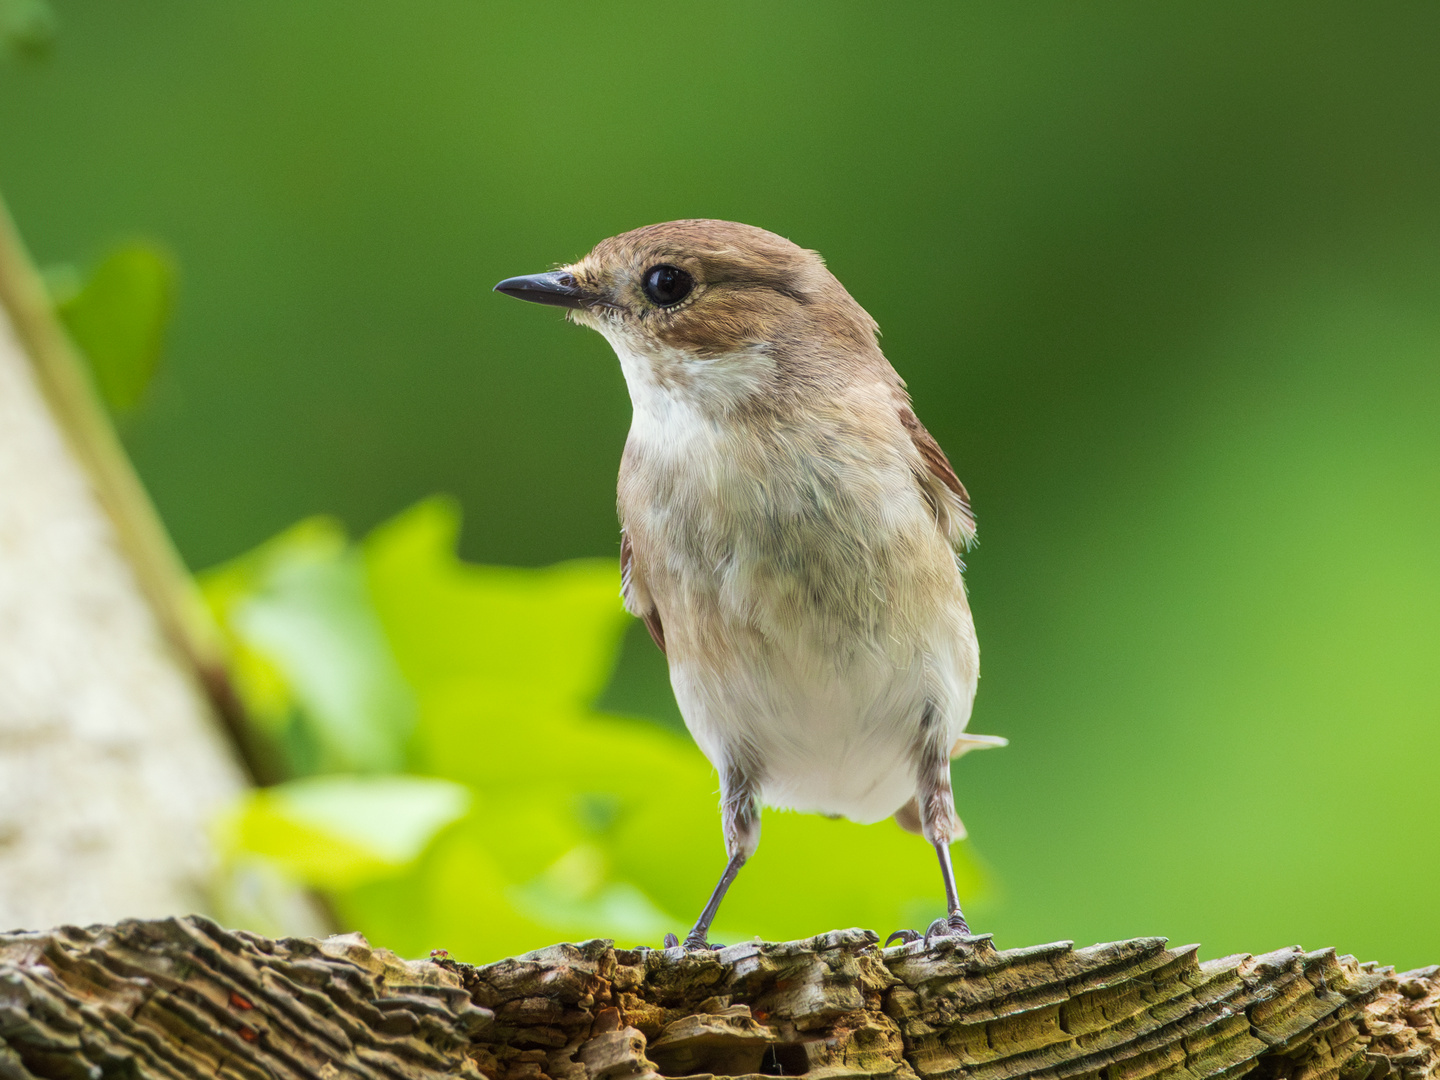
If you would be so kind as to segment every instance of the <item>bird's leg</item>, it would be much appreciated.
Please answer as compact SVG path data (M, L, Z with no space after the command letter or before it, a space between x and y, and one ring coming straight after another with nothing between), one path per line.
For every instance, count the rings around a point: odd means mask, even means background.
M932 936L945 936L949 934L969 936L971 932L962 910L957 891L948 840L934 842L940 865L946 894L947 908L947 919L937 920L927 929L926 942Z
M755 777L742 767L730 764L721 773L722 819L728 861L719 881L696 923L684 940L685 949L711 949L707 939L709 928L728 889L741 868L759 844L760 821Z
M955 812L949 765L948 745L939 738L943 727L938 710L928 701L922 714L920 741L917 748L917 801L922 834L932 843L938 856L946 895L947 916L931 923L923 937L926 948L935 937L970 935L971 931L964 917L958 895L949 848L955 834L957 818ZM908 943L921 937L913 931L904 929L891 935L886 944L897 938Z
M684 947L688 950L701 950L715 948L719 946L711 946L707 939L708 931L726 892L746 860L746 855L737 853L731 856L710 898L694 926L684 940Z

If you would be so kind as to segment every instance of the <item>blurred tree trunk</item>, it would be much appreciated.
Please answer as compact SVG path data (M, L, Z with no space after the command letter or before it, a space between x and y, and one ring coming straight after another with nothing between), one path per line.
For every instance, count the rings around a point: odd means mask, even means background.
M205 827L217 809L236 797L246 784L244 771L219 725L203 684L205 644L192 587L140 487L5 211L0 204L0 927L59 925L207 909L213 858Z
M848 930L785 944L747 943L709 954L616 949L607 941L560 945L477 968L442 956L408 963L358 937L274 941L228 932L201 918L0 937L0 1077L397 1077L483 1076L495 1080L656 1080L660 1077L767 1075L1005 1080L1020 1077L1262 1077L1266 1080L1374 1080L1389 1075L1415 1080L1437 1074L1437 967L1399 975L1325 950L1306 954L1297 948L1198 962L1195 948L1166 949L1163 939L1139 939L1076 950L1068 942L997 953L986 938L880 950L868 931Z

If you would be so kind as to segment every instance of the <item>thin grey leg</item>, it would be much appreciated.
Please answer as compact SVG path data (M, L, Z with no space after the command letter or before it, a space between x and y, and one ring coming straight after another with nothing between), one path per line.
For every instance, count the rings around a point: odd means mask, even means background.
M757 796L757 778L742 767L731 766L722 771L721 780L722 798L722 822L728 857L727 864L705 907L683 943L687 949L709 949L708 932L726 892L748 858L757 849L760 833L760 823Z
M949 769L948 746L938 737L942 726L938 712L932 703L927 703L922 714L920 740L917 747L917 802L922 834L934 845L940 865L946 898L947 916L931 923L923 937L926 947L934 937L967 935L971 932L960 905L949 848L954 835L956 818ZM886 943L897 938L909 942L918 938L914 931L904 930L893 933Z
M710 926L729 887L746 861L746 855L737 853L730 858L725 869L710 898L694 926L684 940L684 946L688 949L706 949L710 948L707 938Z
M955 882L948 842L938 842L934 845L939 859L946 895L948 917L945 921L948 930L952 933L968 936L971 932L962 911ZM936 927L933 923L927 934L927 940Z

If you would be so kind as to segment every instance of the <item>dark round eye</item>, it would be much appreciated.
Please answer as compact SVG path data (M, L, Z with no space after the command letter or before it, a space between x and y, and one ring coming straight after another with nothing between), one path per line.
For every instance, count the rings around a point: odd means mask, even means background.
M672 265L663 264L650 268L644 275L644 291L649 299L656 304L663 307L678 303L690 294L694 286L694 279L687 271Z

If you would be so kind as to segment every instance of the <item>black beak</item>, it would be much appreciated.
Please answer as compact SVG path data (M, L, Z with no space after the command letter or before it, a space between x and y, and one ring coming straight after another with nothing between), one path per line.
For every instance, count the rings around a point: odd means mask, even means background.
M522 300L543 304L571 308L584 308L590 306L592 297L580 289L574 276L566 270L540 274L514 277L501 281L493 290Z

